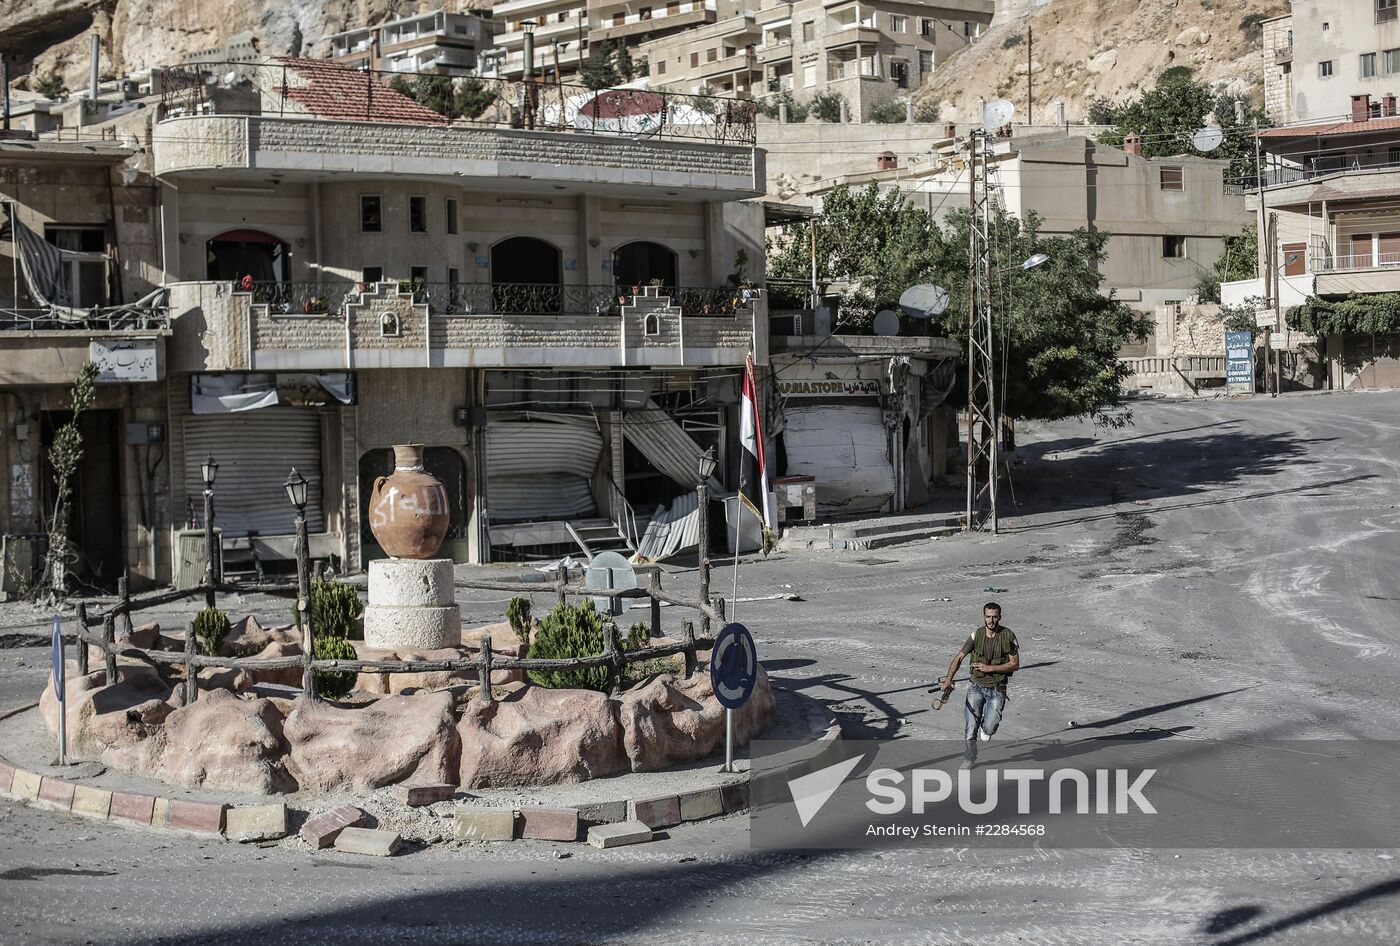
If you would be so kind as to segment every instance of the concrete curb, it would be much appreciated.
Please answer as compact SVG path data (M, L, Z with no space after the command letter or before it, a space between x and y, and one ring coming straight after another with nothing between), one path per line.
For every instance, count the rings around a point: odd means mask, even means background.
M293 808L277 801L253 804L203 801L105 789L24 769L0 756L0 795L34 807L67 813L124 828L145 828L182 833L201 838L237 841L240 834L247 840L273 839L273 832L254 832L246 825L267 821L271 808L284 808L279 820L285 837ZM560 812L577 812L577 832L566 841L585 843L591 827L636 821L638 811L653 829L741 813L750 807L749 773L744 772L741 779L721 785L667 795L617 799L569 806L511 809L514 827L510 837L498 840L544 839L565 842L562 831L537 830L530 825L558 824ZM804 746L806 760L824 758L842 736L839 723L828 713L829 724L819 736ZM461 812L487 811L492 809L461 806ZM11 711L8 716L34 707L38 703Z

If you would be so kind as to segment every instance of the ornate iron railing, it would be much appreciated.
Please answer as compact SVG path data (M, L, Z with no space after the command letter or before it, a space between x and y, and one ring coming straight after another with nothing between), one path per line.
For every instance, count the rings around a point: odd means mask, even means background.
M194 63L155 71L161 93L159 118L200 114L260 114L404 124L460 124L618 136L631 140L654 138L680 138L751 147L755 146L757 108L753 100L631 88L592 88L546 80L543 75L530 80L446 76L436 73L355 70L329 60L312 64L271 61L264 63Z
M643 286L565 285L517 283L433 283L389 280L402 293L411 294L416 302L429 304L431 314L460 315L551 314L615 316L645 290ZM294 315L341 313L346 302L356 302L369 288L367 284L299 282L261 282L244 279L233 283L233 291L249 293L254 303L267 305L273 314ZM689 316L730 316L745 302L742 291L727 287L662 287L656 290Z

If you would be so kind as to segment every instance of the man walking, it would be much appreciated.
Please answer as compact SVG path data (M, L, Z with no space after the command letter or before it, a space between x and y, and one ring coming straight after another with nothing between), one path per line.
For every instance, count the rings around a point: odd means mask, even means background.
M965 704L965 746L961 769L971 769L976 761L978 738L987 742L997 730L1005 707L1007 682L1019 666L1019 650L1015 633L1001 625L1001 606L990 601L983 607L983 625L970 635L952 661L941 687L944 691L951 690L954 678L964 658L972 655L969 686Z

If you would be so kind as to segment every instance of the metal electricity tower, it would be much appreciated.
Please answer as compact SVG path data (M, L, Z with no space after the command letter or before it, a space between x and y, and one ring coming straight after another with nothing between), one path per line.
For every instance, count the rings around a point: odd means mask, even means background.
M989 185L989 149L987 131L978 128L968 138L969 202L968 314L967 500L965 526L966 531L998 530L997 489L999 423L994 372L993 314L991 299L991 189Z

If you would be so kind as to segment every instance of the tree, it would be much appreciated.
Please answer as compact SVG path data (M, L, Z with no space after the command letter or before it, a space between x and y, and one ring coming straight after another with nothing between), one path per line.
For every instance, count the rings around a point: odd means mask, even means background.
M49 601L60 601L67 595L67 571L70 555L68 531L72 493L72 480L80 466L84 455L80 423L82 413L91 407L96 395L94 383L97 372L97 365L90 361L80 368L70 393L71 419L56 431L48 455L54 478L55 496L45 567L37 588L40 594L46 593Z
M815 93L810 102L811 113L821 121L831 123L837 123L841 121L841 112L846 99L838 93L826 91Z
M633 80L638 73L625 41L619 40L614 43L614 67L623 81L629 82Z
M840 329L866 333L879 309L896 307L900 294L932 268L941 235L925 210L907 205L899 191L881 192L873 182L863 189L853 190L843 184L824 197L822 216L816 228L819 279L823 281L846 281L853 287L844 294L838 313ZM789 226L779 240L769 242L768 275L803 280L810 278L812 250L812 225L804 223Z
M1225 236L1222 251L1209 272L1204 274L1197 288L1203 302L1220 302L1220 283L1255 278L1258 274L1258 238L1256 225L1250 223L1237 234Z
M35 77L33 84L34 91L43 96L50 99L59 99L69 91L62 78L55 72L51 72L46 75Z
M873 106L870 113L871 121L877 123L904 123L908 114L906 108L902 103L892 99L885 99Z
M454 94L453 103L454 116L474 121L496 101L496 92L477 77L465 77L459 83Z
M584 61L580 71L581 80L589 88L595 90L613 87L619 84L621 78L614 65L611 45L604 41L591 44L588 58Z
M1111 118L1115 128L1098 136L1101 142L1120 148L1129 132L1142 137L1142 154L1147 157L1169 157L1186 154L1230 159L1227 182L1238 184L1252 182L1257 175L1253 128L1270 125L1267 116L1242 96L1214 93L1207 83L1196 81L1188 67L1177 66L1160 73L1152 89L1115 107L1096 99L1091 105L1091 118ZM1194 132L1213 121L1223 132L1223 143L1209 153L1196 150L1191 141ZM1241 108L1243 121L1237 119L1237 103Z
M1152 320L1102 292L1105 234L1082 229L1059 239L1040 235L1038 218L1032 214L1023 222L999 209L991 219L992 293L999 353L1005 356L1006 412L1010 417L1045 420L1088 415L1103 423L1123 423L1121 417L1110 418L1108 411L1119 404L1119 385L1125 373L1117 354L1123 342L1145 338L1152 330ZM923 210L908 206L897 189L881 194L873 183L858 192L840 186L827 195L816 231L819 280L847 280L851 287L840 302L838 331L867 332L874 313L884 308L897 309L898 296L910 285L929 281L949 289L950 305L933 330L966 345L969 223L966 209L950 213L946 228L940 229ZM806 280L811 274L812 226L800 223L769 244L769 275ZM1027 272L1020 264L1035 253L1047 253L1049 261Z

